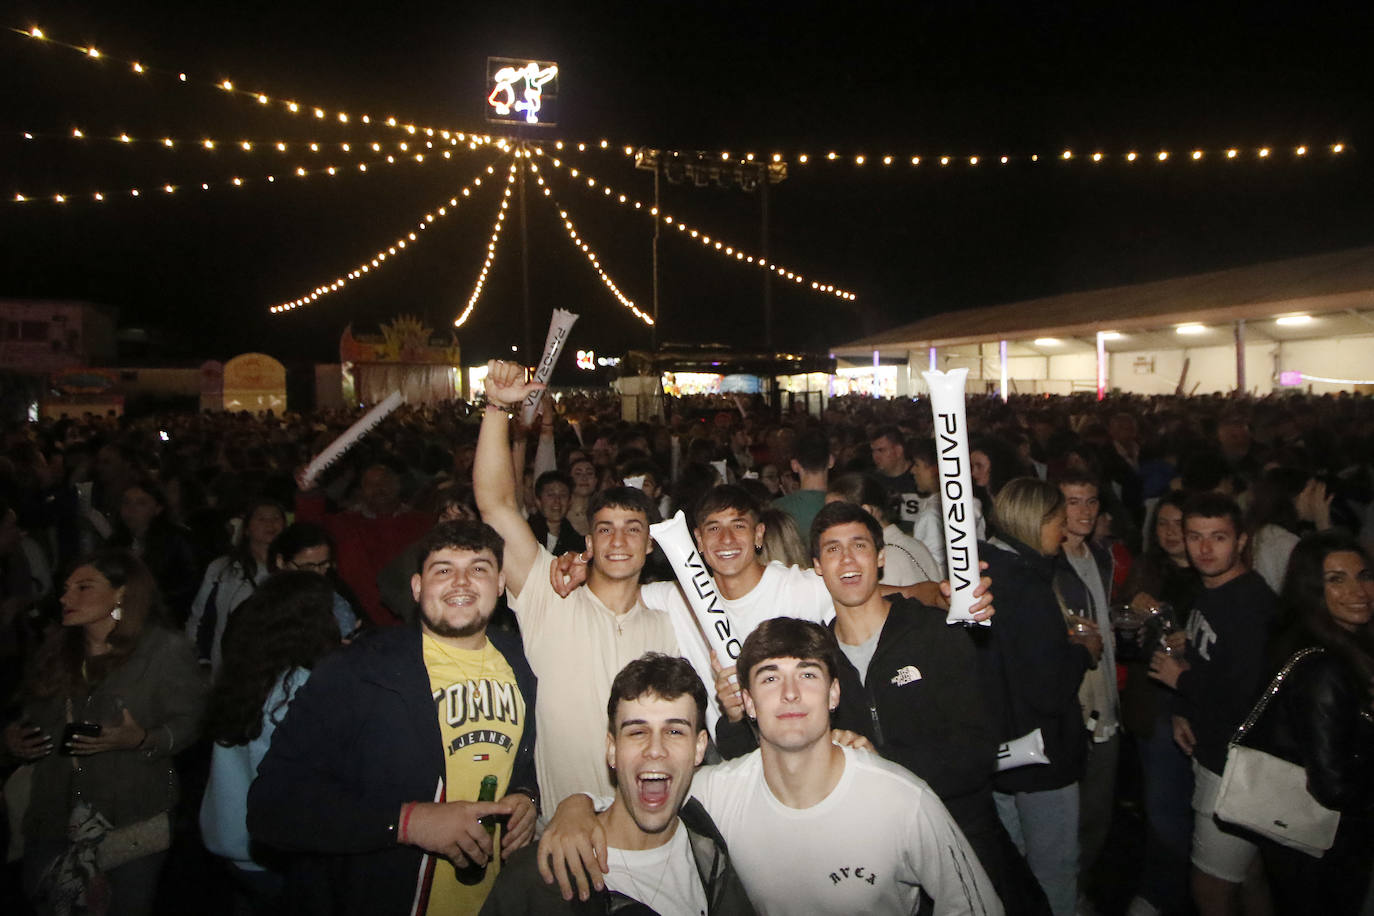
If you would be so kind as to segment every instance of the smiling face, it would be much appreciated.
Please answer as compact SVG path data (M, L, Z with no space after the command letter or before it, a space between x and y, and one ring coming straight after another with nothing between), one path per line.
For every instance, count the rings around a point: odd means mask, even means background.
M780 750L791 751L803 750L830 736L830 713L839 702L840 682L831 678L822 662L814 659L770 658L753 665L747 674L742 695L747 714L756 719L761 742Z
M108 620L112 610L122 599L125 589L112 586L109 580L92 565L83 565L74 570L66 581L61 600L63 626L86 626Z
M1327 555L1323 561L1323 578L1326 607L1334 623L1346 630L1355 631L1369 623L1374 605L1374 573L1359 553L1352 551L1337 551Z
M648 520L643 511L610 506L598 510L591 522L591 531L587 536L587 549L592 562L591 574L610 580L637 579L647 558L651 545Z
M447 547L432 551L424 562L422 572L413 576L411 582L413 596L420 610L422 627L432 635L463 648L481 648L484 643L486 626L505 587L505 581L495 554L489 548L478 551Z
M870 599L879 586L885 551L876 547L872 535L866 526L857 521L832 526L821 533L818 543L819 554L814 560L816 570L820 573L832 598L839 607L859 607Z
M1085 539L1091 537L1098 518L1100 507L1097 487L1090 484L1070 484L1060 486L1066 501L1067 517L1067 530L1069 534Z
M669 701L654 694L646 694L632 700L623 699L618 703L613 731L607 735L607 763L615 771L616 801L641 832L667 839L678 812L690 789L694 770L703 760L707 742L707 731L696 729L699 713L694 699L687 693ZM645 846L658 845L649 840Z
M557 480L546 482L537 498L540 513L544 518L551 529L555 529L565 516L569 507L571 491L567 485Z
M755 548L762 543L765 528L751 512L728 507L711 513L701 520L695 532L697 546L706 562L717 576L732 577L749 570L750 565L756 565Z

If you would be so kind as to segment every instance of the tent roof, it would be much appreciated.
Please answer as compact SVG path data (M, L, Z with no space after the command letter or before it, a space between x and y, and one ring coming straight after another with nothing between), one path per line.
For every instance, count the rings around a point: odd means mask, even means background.
M1002 339L1090 336L1100 330L1145 331L1188 322L1215 323L1274 317L1288 313L1314 313L1374 308L1374 246L1125 286L1120 286L943 313L834 347L836 355L859 353L879 348L916 349Z

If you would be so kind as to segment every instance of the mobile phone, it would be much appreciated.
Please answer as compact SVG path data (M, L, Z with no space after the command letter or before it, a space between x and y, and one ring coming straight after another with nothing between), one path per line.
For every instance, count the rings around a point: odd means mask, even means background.
M81 722L66 723L59 752L65 755L71 755L72 739L78 735L89 737L100 737L103 730L99 723Z

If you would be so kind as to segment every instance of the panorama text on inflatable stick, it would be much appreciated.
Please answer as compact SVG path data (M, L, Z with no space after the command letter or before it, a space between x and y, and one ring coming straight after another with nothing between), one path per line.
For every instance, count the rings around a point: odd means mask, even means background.
M722 665L727 665L739 656L742 646L741 641L734 632L722 599L707 566L695 545L682 512L678 511L671 519L651 525L650 530L653 540L662 548L689 603L701 629Z
M572 327L579 315L562 309L554 309L543 354L534 371L533 380L543 384L547 384ZM524 400L522 411L522 421L527 426L532 424L540 402L545 394L545 388L541 387L528 394Z
M317 455L307 466L302 475L302 485L306 487L311 486L320 473L336 461L382 420L405 402L400 391L395 391L373 407Z

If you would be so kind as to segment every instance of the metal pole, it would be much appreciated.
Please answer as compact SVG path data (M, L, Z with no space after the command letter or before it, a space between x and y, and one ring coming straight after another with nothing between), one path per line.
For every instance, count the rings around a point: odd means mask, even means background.
M659 160L655 158L654 173L654 209L656 214L652 247L652 306L654 323L651 327L651 350L656 352L660 313L660 247L661 215L660 180L663 166Z
M1235 322L1234 331L1236 364L1237 394L1243 394L1247 391L1246 376L1246 363L1244 343L1244 331L1245 323L1244 319L1239 319Z
M522 162L518 175L518 184L520 223L523 313L522 360L525 366L533 365L535 354L531 338L531 309L529 275L529 250L527 224L526 166ZM523 141L521 147L522 154L527 153Z
M763 166L760 171L761 217L761 244L760 248L762 260L770 261L769 248L769 199L769 176L767 167ZM766 348L770 351L774 348L771 270L764 270L763 286L764 334Z

